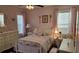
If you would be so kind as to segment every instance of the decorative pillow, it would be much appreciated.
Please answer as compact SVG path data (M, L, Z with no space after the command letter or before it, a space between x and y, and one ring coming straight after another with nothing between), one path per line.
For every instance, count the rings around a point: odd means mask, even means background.
M33 34L37 34L37 28L35 28L33 32Z
M44 34L42 32L38 32L37 35L42 36Z
M41 33L36 27L33 32L33 34L41 36L42 35L42 31Z
M43 36L48 36L48 33L43 33Z
M28 35L32 35L33 33L32 32L28 32Z

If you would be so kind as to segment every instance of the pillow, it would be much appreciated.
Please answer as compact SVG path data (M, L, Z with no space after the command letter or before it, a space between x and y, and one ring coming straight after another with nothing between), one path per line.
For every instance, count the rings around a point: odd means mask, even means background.
M32 32L28 32L27 35L32 35Z
M43 36L48 36L49 34L45 32L46 33L42 33Z
M33 34L37 34L37 28L35 28L33 32Z
M33 34L41 36L42 35L42 31L41 33L36 27L33 32Z
M43 36L43 33L42 32L38 32L37 35L42 36Z
M51 29L47 28L44 30L43 29L43 34L46 36L51 35Z

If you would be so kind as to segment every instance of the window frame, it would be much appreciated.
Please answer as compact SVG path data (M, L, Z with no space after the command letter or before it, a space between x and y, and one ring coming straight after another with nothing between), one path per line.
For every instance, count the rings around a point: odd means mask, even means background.
M70 20L68 20L69 22L68 21L68 29L67 30L69 31L66 33L62 33L64 34L68 34L69 33L71 29L70 30L71 26L71 20L72 22L71 17L71 9L66 9L68 10L59 10L57 14L57 27L59 30L58 24L59 26L58 21L58 13L67 13L65 12L70 13ZM67 26L67 24L65 24L62 26L66 25ZM61 23L60 25L62 25ZM67 27L64 27L66 28L67 28ZM62 32L61 30L60 32ZM61 29L61 26L60 27ZM63 27L62 28L63 30Z
M1 25L0 23L0 27L4 27L5 26L5 14L4 13L0 13L0 15L3 15L3 23L4 25Z

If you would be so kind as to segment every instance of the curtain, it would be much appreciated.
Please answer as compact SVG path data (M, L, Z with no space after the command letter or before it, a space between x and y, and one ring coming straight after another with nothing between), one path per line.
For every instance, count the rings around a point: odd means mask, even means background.
M53 13L52 25L52 34L53 36L56 28L57 30L57 18L58 8L54 8Z
M53 16L52 25L52 29L55 29L57 26L57 18L58 8L55 8L53 12Z
M26 16L25 12L23 13L23 17L24 21L23 19L24 27L23 25L24 35L26 35Z
M76 23L77 13L77 9L74 5L73 8L72 6L70 10L71 12L71 22L70 31L69 34L70 32L73 36L74 38L76 35ZM54 8L53 14L52 27L53 33L55 30L56 27L57 29L57 18L58 8Z
M71 24L71 33L73 36L74 38L76 35L76 24L77 12L77 8L76 7L72 7L71 10L71 21L72 19Z

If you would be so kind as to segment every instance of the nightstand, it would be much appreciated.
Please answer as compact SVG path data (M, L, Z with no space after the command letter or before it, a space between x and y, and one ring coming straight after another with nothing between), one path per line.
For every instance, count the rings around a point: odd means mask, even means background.
M61 44L62 40L63 39L54 39L54 47L59 48Z

